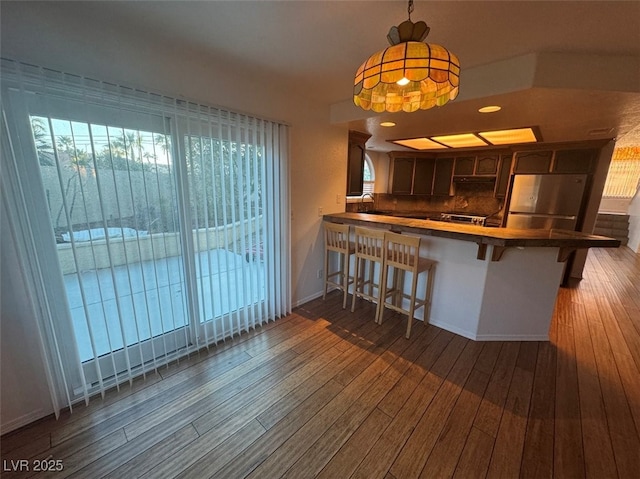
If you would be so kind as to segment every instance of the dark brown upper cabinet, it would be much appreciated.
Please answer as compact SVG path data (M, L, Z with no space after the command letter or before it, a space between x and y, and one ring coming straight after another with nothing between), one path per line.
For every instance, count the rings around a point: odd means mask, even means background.
M504 198L506 195L509 183L511 173L512 159L512 154L502 154L500 161L500 166L496 182L496 188L495 186L494 196L498 198Z
M414 169L413 194L431 195L433 186L434 172L435 159L431 158L416 158Z
M498 168L499 155L495 154L481 154L476 156L455 157L453 176L496 176Z
M579 173L592 175L598 163L598 156L606 141L598 142L591 141L570 143L540 145L541 149L527 145L518 152L518 146L507 148L453 152L390 152L390 183L389 192L393 194L447 196L453 195L457 186L467 183L486 184L493 188L493 195L497 198L505 198L508 194L510 182L513 174L560 174Z
M432 194L436 196L451 196L452 192L452 181L454 165L454 158L437 158L435 161L435 166L433 186L433 190Z
M452 192L452 182L454 166L454 158L412 157L392 153L390 155L392 160L391 183L390 193L395 194L415 194L445 196L450 196Z
M475 175L496 175L498 170L499 155L495 154L489 154L491 155L484 154L486 155L479 155L476 160Z
M391 194L410 194L431 195L433 186L434 170L435 158L421 158L398 156L394 156L392 160Z
M474 174L476 156L469 156L467 157L456 157L454 164L454 170L453 174L456 176L469 176Z
M394 194L413 194L413 179L415 162L415 158L404 158L400 157L393 159L393 164L392 185L391 192Z
M555 152L555 156L552 168L552 173L584 173L588 174L592 172L597 159L598 150L592 149L572 149L568 150L558 150Z
M543 151L528 151L516 153L514 171L517 174L530 174L549 173L553 154L553 150L545 150Z
M348 150L347 181L347 187L346 196L358 196L363 194L363 180L365 156L365 144L371 135L355 131L349 131Z
M562 174L579 173L589 174L592 173L597 160L598 150L586 148L580 149L562 149L554 150L517 152L515 160L514 173L519 174L533 174L556 173Z

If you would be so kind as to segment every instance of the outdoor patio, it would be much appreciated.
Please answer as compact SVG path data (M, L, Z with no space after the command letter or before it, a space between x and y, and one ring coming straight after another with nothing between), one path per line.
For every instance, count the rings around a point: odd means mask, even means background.
M152 261L145 261L119 266L64 275L65 285L81 361L85 361L122 348L125 342L130 345L188 325L188 319L183 256L172 256ZM248 261L242 256L223 249L213 249L197 253L195 258L196 278L201 322L223 317L245 305L252 304L264 298L264 265L259 259ZM95 353L92 346L91 335L94 343Z

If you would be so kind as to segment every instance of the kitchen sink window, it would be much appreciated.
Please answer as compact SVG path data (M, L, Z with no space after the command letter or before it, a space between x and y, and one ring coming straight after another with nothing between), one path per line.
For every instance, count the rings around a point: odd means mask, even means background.
M366 201L367 198L371 199L374 192L375 178L375 172L373 164L369 155L365 153L364 161L363 178L363 194L356 196L348 196L347 200L352 202L359 201L364 199Z

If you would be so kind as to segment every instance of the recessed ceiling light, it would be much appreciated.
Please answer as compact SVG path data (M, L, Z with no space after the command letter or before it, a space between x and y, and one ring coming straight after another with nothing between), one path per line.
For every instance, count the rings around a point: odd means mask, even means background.
M501 110L501 107L496 105L489 105L491 106L486 106L479 109L478 112L483 113L489 113L496 112Z
M496 145L507 144L525 143L538 142L537 138L532 128L522 128L518 129L498 130L493 131L481 132L477 134L492 144Z
M475 135L471 133L466 133L464 134L436 136L430 138L437 142L445 145L452 148L472 147L481 146L487 146L487 143L480 138Z
M391 121L385 121L380 123L380 126L385 127L392 127L396 126L396 123Z
M442 149L447 147L443 145L435 142L427 138L412 138L414 139L398 140L393 140L392 142L400 145L419 150L438 149Z

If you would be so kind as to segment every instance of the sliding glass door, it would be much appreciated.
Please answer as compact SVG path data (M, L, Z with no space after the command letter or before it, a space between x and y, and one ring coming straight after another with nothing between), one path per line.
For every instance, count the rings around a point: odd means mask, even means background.
M255 327L264 308L265 294L265 273L264 254L265 248L263 204L264 153L257 141L256 130L245 124L232 129L219 122L205 122L197 120L184 125L190 134L183 136L187 172L195 267L195 273L200 323L199 334L205 335L205 341L222 337Z
M15 181L8 196L25 244L24 262L29 269L51 370L69 401L106 388L290 312L288 253L287 127L247 116L32 67L10 63L8 73L9 87L3 86L3 111L12 145L8 172Z
M82 105L76 105L78 111L69 115L69 102L58 110L54 101L47 100L47 115L31 114L29 118L49 214L56 241L56 249L74 333L73 339L89 383L99 382L99 378L115 378L123 372L142 368L187 347L191 343L184 271L183 241L180 226L170 123L160 117L118 118L106 109L95 109L88 115L82 115Z

